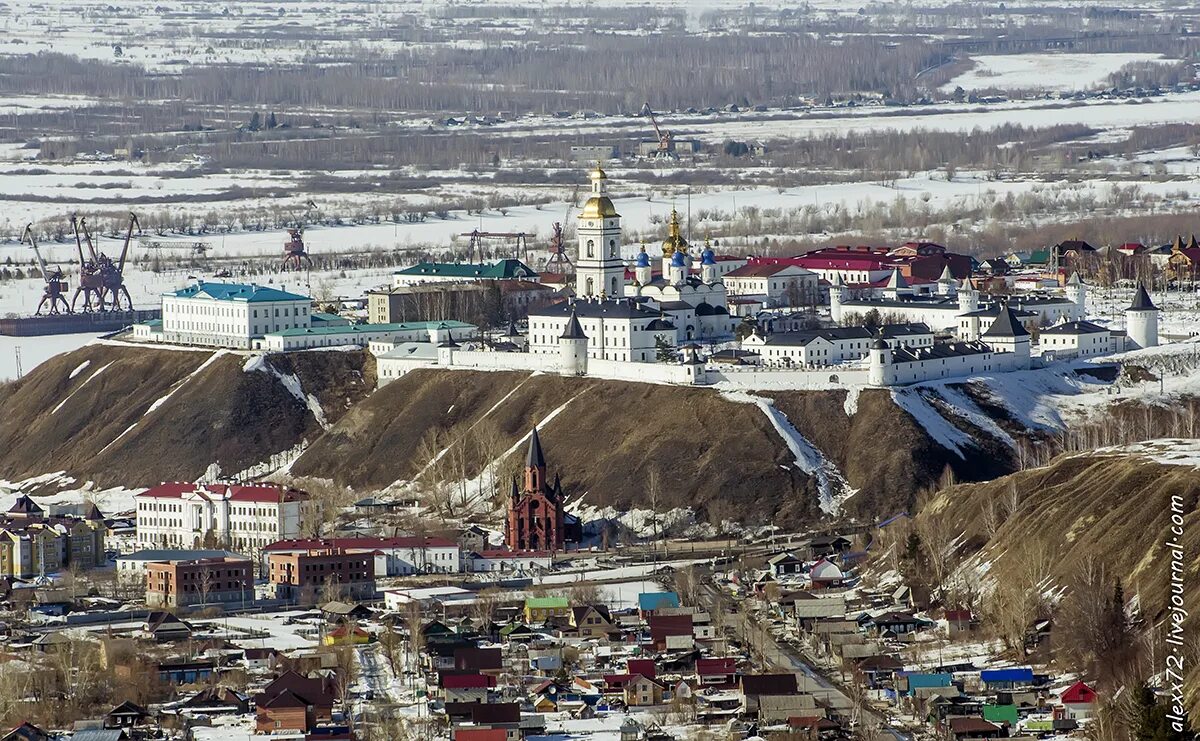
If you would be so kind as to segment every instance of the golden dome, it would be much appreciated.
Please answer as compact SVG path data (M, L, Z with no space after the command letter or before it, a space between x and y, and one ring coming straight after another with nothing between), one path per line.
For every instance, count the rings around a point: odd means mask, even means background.
M607 176L603 169L602 169L598 160L596 166L589 174L589 179L594 180L606 180Z
M593 219L614 218L619 216L611 199L606 196L593 196L585 203L579 217L581 219Z
M662 242L662 249L664 257L670 257L676 252L688 252L689 246L688 242L681 236L680 229L679 219L677 211L673 209L671 215L668 237Z

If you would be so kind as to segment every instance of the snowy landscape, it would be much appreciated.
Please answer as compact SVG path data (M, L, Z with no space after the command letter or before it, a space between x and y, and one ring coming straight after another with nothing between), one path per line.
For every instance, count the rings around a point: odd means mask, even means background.
M356 0L214 3L197 0L16 0L0 5L0 660L0 741L245 741L280 738L376 741L985 741L993 739L1193 741L1200 698L1195 561L1200 539L1200 7L1164 0L879 0L849 4L832 0Z

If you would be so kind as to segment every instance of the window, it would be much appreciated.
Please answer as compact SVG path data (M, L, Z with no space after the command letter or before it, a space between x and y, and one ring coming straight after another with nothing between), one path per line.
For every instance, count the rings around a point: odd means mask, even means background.
M594 257L594 241L589 239L586 243L586 254L588 258Z

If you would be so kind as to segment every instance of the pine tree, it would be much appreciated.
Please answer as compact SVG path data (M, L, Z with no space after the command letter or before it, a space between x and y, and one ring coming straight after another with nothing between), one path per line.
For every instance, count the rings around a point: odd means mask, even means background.
M267 123L267 129L273 129L277 127L277 122L276 117L273 111L268 114Z
M1172 722L1168 717L1168 707L1158 702L1156 695L1150 687L1144 684L1136 690L1133 700L1133 728L1132 741L1196 741L1197 736L1191 727L1185 716L1182 733L1174 729Z
M246 128L250 131L256 132L261 129L261 117L259 112L255 111L252 116Z

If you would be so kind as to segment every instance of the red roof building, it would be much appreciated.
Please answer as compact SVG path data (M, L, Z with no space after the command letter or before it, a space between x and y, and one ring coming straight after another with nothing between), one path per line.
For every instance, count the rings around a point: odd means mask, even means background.
M1082 681L1078 681L1066 689L1061 696L1061 702L1065 705L1090 705L1096 702L1097 698L1097 694L1094 689Z
M136 528L139 548L215 547L212 543L235 549L262 548L279 539L298 536L308 506L309 494L296 489L268 483L243 485L215 483L205 484L171 482L152 487L136 496Z

